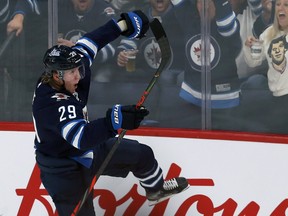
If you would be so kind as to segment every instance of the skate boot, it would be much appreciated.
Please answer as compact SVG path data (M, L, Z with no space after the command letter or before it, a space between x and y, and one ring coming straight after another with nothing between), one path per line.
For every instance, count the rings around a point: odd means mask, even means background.
M152 206L157 204L189 188L189 185L187 180L183 177L177 177L169 180L164 181L163 187L159 191L153 192L146 191L146 196L149 202L149 206Z

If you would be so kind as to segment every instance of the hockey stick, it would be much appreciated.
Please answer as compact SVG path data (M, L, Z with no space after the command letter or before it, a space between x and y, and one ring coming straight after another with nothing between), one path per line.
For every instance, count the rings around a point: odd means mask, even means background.
M150 27L159 45L161 52L161 62L152 79L136 105L136 109L137 108L141 107L147 98L155 84L161 73L163 71L170 59L171 55L170 45L168 39L164 30L161 24L158 19L155 18L150 24ZM98 171L92 180L90 185L85 192L82 198L78 203L73 211L71 216L76 216L80 210L86 200L93 189L96 182L100 176L104 171L106 167L110 161L114 153L118 147L127 130L123 129L120 133L117 139L103 162L100 167Z
M14 38L16 34L16 31L14 31L10 33L7 37L3 43L0 48L0 58L1 58L3 54L7 49L7 48Z

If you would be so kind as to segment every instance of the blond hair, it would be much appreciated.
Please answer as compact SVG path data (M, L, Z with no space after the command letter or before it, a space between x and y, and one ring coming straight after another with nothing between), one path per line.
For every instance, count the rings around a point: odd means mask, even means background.
M278 35L279 35L280 32L283 31L286 33L288 32L288 28L287 30L284 30L280 28L276 14L275 12L274 17L274 21L270 29L269 27L267 30L267 37L268 41L270 41Z
M60 83L58 82L60 81L55 80L53 76L53 74L57 74L59 73L55 70L51 70L53 71L47 71L42 74L41 78L41 82L44 84L48 84L53 88L59 91L60 90L64 88L64 85Z

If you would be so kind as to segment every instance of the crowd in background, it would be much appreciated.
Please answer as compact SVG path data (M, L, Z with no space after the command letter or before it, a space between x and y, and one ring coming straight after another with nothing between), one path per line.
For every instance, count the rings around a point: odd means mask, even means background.
M285 33L288 28L288 9L284 0L140 0L58 0L58 39L55 43L71 46L90 29L116 18L123 12L140 9L151 19L156 18L160 20L169 38L172 54L169 64L163 72L145 104L150 109L150 115L141 124L150 127L185 128L201 129L205 128L206 110L210 111L211 129L271 133L286 133L288 129L285 116L288 105L285 79L287 43ZM32 121L31 112L34 84L43 70L42 57L48 46L48 0L0 0L0 46L5 43L7 36L13 32L17 32L0 57L0 115L1 121ZM149 31L144 39L138 40L130 40L121 38L106 46L99 52L92 68L93 72L88 110L90 117L103 116L108 107L116 103L127 104L136 103L152 78L161 61L161 51L153 34ZM278 74L272 70L283 46L283 61ZM132 50L136 54L135 69L127 68L129 54ZM203 36L203 23L209 24L209 39ZM254 41L262 43L256 54L252 53ZM204 6L207 6L209 16L203 17ZM274 47L269 47L273 40L281 36L281 40L273 42Z

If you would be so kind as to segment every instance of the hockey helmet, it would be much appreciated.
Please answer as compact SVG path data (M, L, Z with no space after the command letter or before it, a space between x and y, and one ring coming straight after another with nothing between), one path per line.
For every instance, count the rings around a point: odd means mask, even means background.
M45 66L48 71L57 71L63 73L63 71L68 70L79 67L79 71L82 79L85 75L85 72L83 63L80 55L76 51L69 47L64 45L55 45L47 50L44 56L43 61L43 62Z

